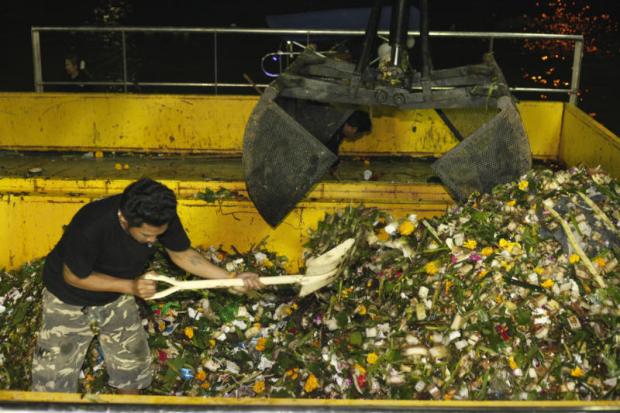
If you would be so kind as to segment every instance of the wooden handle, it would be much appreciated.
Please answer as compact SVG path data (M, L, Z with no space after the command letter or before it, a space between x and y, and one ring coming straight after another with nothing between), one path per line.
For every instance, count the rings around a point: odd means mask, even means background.
M165 276L153 274L148 274L143 278L167 283L173 286L157 293L148 299L159 299L181 290L209 289L220 288L244 287L243 279L238 278L226 279L209 279L201 280L181 281ZM305 276L299 275L276 276L266 277L260 277L259 281L265 285L296 284Z

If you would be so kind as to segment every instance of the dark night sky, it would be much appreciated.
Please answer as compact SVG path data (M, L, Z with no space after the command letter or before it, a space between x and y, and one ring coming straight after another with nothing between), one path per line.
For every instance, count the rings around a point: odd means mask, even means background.
M119 5L127 11L117 19L120 25L131 26L240 27L266 27L265 15L282 14L338 8L371 6L374 0L346 1L341 0L323 1L297 0L282 1L196 0L73 0L69 1L25 0L4 2L0 6L0 46L3 50L4 64L0 66L0 91L33 91L33 77L30 27L39 25L54 26L101 25L101 10L110 10L110 6ZM430 0L430 30L522 31L526 20L523 15L536 15L535 0L475 0L467 1L445 0ZM137 80L168 81L205 81L198 78L212 69L207 57L203 59L207 69L200 68L201 54L210 57L210 40L192 37L175 43L168 39L133 38L129 51L140 50L140 58L133 62ZM620 129L617 118L617 103L611 109L608 102L616 102L619 90L616 72L620 70L618 40L611 46L614 57L585 55L583 70L583 89L587 91L581 106L588 112L596 112L599 119L617 133ZM67 48L74 49L75 43L83 43L76 48L86 57L93 72L107 70L109 65L116 64L116 55L109 59L110 50L78 37L50 37L43 44L44 78L49 81L62 75L62 55ZM233 81L243 81L235 71L247 72L256 77L261 77L258 61L263 51L255 56L239 50L241 40L231 37L222 45L221 58L229 60L230 67L223 66L220 70L223 76L230 75ZM510 83L522 83L522 57L506 50L500 51L501 44L497 42L496 57L505 71ZM432 43L433 62L441 64L443 59L460 54L471 54L472 63L480 57L481 45L468 51L458 43L443 45ZM592 5L595 15L606 11L617 22L620 15L620 0L559 0ZM256 37L256 50L265 47L270 51L278 47ZM149 65L140 65L143 60L149 60ZM540 27L539 32L551 32ZM246 37L243 42L246 46L249 41Z

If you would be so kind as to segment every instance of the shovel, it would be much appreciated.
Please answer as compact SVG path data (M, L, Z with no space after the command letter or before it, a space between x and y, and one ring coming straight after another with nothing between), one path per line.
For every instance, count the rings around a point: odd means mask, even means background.
M354 239L350 238L330 250L319 256L311 258L306 261L307 270L305 274L264 277L260 277L259 281L265 285L296 284L302 285L298 296L302 297L312 293L329 284L335 279L339 271L339 267L354 244ZM228 279L217 279L182 281L167 276L155 274L146 274L144 279L159 281L172 286L155 294L148 299L159 299L179 291L188 290L221 288L240 287L244 286L243 280L238 278Z

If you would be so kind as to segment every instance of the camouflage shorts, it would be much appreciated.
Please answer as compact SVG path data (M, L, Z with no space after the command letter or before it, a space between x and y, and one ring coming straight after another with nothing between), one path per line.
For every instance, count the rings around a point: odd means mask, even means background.
M152 381L151 358L146 331L142 327L137 305L133 296L123 295L108 305L84 307L66 304L45 289L43 293L43 307L42 324L33 360L32 377L32 391L73 392L78 391L78 379L87 350L93 338L97 335L104 356L106 368L109 376L109 385L121 389L140 389L148 387Z

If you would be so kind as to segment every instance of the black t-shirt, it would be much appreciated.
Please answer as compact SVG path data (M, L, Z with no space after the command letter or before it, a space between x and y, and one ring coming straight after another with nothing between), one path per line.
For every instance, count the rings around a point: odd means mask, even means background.
M338 156L339 152L339 148L341 144L344 139L343 126L341 126L332 136L329 141L325 143L325 146L333 153L337 156Z
M148 261L154 254L155 248L138 242L121 227L117 214L120 204L120 194L89 203L80 209L69 224L59 242L46 258L43 275L44 286L64 303L81 306L102 305L115 301L120 293L89 291L74 287L66 283L63 276L63 263L78 277L85 278L93 272L97 272L124 279L134 279L143 274ZM183 251L190 247L190 242L177 215L158 239L165 248L175 251Z

